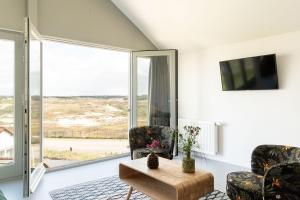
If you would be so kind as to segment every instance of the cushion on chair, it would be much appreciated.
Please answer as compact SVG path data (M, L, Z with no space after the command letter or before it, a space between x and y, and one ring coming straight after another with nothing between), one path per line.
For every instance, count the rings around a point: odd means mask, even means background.
M133 159L137 159L145 157L147 157L150 152L147 148L140 148L133 150ZM160 148L155 150L155 154L161 157L167 158L170 159L169 153Z
M232 172L234 173L229 173L227 176L227 195L233 200L258 200L262 199L262 192L263 176L255 174L251 172Z
M134 150L133 151L133 159L137 159L145 157L149 154L149 151L145 151L145 148L139 148Z

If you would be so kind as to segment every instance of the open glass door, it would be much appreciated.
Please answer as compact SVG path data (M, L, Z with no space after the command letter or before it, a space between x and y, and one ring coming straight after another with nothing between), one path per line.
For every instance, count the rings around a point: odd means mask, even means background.
M7 179L20 177L22 174L22 100L23 86L22 78L23 70L22 60L23 48L23 36L21 33L7 30L0 30L0 181Z
M45 168L43 164L42 141L43 137L42 120L42 44L39 33L35 29L31 23L30 25L29 19L26 19L25 24L25 78L24 119L24 154L25 160L24 179L24 196L28 197L30 193L34 191L45 172Z
M177 50L160 50L158 51L136 51L132 52L131 75L131 83L130 87L131 99L130 103L131 110L130 127L143 126L148 125L169 126L176 129L178 124L177 103Z

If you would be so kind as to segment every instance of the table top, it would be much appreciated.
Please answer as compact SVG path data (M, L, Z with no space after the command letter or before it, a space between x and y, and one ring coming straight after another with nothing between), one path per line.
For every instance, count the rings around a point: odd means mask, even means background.
M173 160L169 160L161 157L159 157L159 168L157 169L149 169L147 166L147 158L143 158L134 160L125 161L120 163L120 167L122 165L127 167L138 172L146 175L152 178L156 179L169 185L174 187L178 187L189 182L194 181L199 181L204 180L208 178L213 178L213 175L209 172L200 169L196 169L195 173L186 173L182 172L182 170L181 163L178 162Z

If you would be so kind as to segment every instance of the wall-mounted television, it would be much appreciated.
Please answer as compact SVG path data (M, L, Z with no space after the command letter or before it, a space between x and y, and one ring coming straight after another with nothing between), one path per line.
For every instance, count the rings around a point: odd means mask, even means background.
M228 60L219 62L220 66L221 77L222 83L222 91L237 90L260 90L277 89L279 88L278 83L277 71L276 60L276 54L269 54L271 55L266 55L230 60Z

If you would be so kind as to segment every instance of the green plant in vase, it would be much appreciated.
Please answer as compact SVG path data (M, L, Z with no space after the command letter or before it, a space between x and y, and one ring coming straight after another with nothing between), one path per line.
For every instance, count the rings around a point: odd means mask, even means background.
M196 138L199 134L201 129L199 128L201 127L193 126L184 126L184 133L179 133L179 146L182 150L184 153L184 157L182 163L183 172L190 173L196 172L195 171L195 159L192 158L191 155L192 148L198 145L196 142Z

